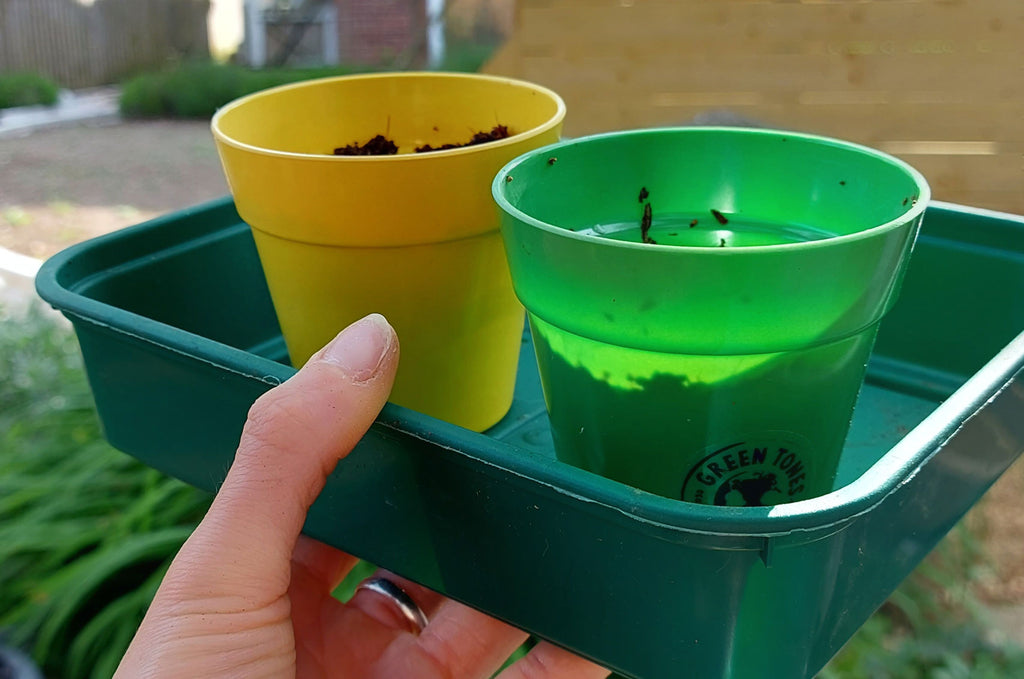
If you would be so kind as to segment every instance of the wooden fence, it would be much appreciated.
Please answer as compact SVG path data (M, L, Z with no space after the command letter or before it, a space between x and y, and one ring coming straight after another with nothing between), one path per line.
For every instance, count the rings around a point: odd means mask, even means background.
M710 111L724 110L774 126L836 136L872 145L905 158L929 177L935 198L1024 214L1024 1L1010 0L519 0L513 36L487 67L487 71L530 79L560 92L567 102L566 134L572 136L613 129L685 123Z
M161 66L171 59L209 56L207 17L210 0L0 0L0 72L31 71L49 76L65 87L78 88L113 83L128 75Z

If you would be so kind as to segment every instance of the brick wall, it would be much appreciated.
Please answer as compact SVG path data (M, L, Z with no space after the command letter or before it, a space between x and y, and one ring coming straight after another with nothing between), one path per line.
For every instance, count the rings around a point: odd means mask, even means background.
M424 33L426 21L424 0L336 0L338 11L340 57L343 63L373 64L390 63L400 55L406 58L402 65L419 65L425 53Z

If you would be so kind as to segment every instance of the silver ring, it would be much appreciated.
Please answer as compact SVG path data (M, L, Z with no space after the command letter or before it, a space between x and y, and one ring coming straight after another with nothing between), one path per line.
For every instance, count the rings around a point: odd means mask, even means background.
M403 588L385 577L377 576L368 579L359 584L356 591L365 590L384 596L393 604L405 621L409 623L411 632L418 635L428 625L428 619L422 610Z

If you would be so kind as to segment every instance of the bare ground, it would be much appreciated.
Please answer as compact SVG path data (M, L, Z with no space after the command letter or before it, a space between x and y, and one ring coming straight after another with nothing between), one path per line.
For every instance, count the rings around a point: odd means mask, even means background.
M993 604L1015 604L1024 605L1024 459L1021 459L1003 475L984 497L967 518L983 541L986 554L992 567L979 575L976 587L983 599ZM1024 623L1017 630L1024 642Z
M0 139L0 246L42 259L73 243L227 194L227 190L208 123L160 121L156 122L133 122L35 131L26 137Z
M0 140L0 246L42 259L75 242L227 194L227 190L207 122L158 122L133 122L40 131L24 138ZM986 559L974 581L974 588L984 600L995 606L1009 633L1019 635L1024 643L1024 625L1008 621L1019 620L1024 602L1024 458L1009 470L967 517L973 533L982 540Z

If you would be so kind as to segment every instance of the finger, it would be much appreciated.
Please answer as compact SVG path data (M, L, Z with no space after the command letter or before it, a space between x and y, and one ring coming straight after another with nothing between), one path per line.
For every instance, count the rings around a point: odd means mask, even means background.
M292 557L308 508L317 497L338 460L348 454L370 426L389 395L398 361L398 341L392 328L381 315L371 315L347 327L288 381L263 395L249 411L236 458L206 517L180 552L190 582L201 582L210 595L263 599L282 595L288 588ZM260 601L251 600L248 605L259 605Z
M300 535L293 552L291 589L293 606L297 605L301 600L306 599L311 603L319 601L329 596L358 562L357 558L305 535Z
M292 557L291 579L288 590L293 628L298 638L314 639L324 613L342 605L330 596L336 586L355 565L359 559L307 536L299 535ZM316 647L316 657L322 658L322 652Z
M497 679L603 679L611 675L609 671L587 660L547 642L540 642L524 656L498 675Z
M455 601L446 600L438 610L434 617L416 640L420 651L440 666L448 669L448 676L456 678L473 678L492 675L516 649L524 643L528 637L527 633Z

